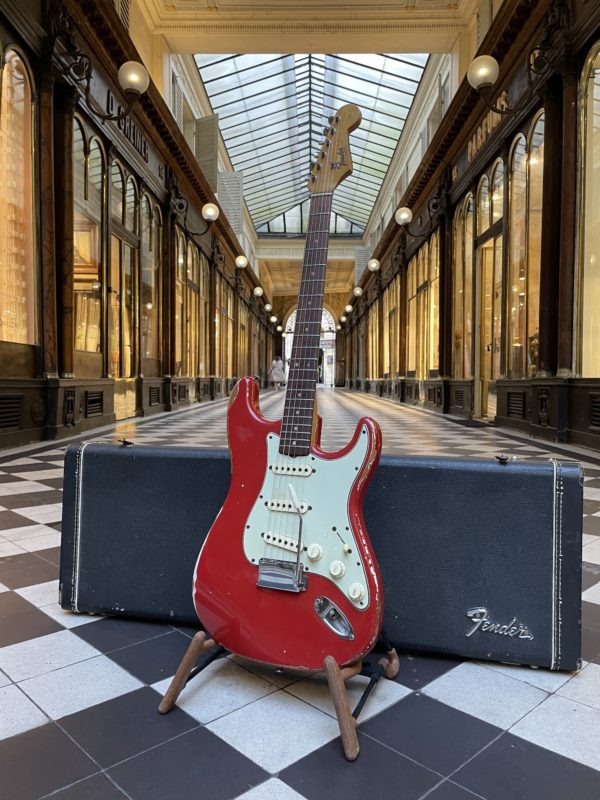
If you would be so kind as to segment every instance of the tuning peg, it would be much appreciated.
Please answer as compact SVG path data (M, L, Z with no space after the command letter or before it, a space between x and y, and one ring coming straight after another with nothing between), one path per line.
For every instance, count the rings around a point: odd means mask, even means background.
M334 120L334 116L329 116L328 119L329 124L332 124Z
M310 169L313 170L315 168L316 164L316 162L310 162Z
M325 152L321 151L319 157L322 159L324 159L326 156Z
M310 175L310 180L313 182L317 181L316 180L316 176L313 174Z
M328 135L330 131L330 128L328 127L324 127L323 129L323 133L326 135Z

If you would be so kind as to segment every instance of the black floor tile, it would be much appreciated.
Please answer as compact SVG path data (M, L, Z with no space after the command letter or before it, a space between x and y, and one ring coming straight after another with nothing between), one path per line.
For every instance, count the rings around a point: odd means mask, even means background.
M123 791L115 786L107 777L101 774L98 774L74 784L51 795L47 796L47 800L126 800L127 797Z
M62 626L14 592L1 592L0 597L0 648L63 630Z
M173 628L167 624L110 617L97 621L92 625L83 625L72 629L75 634L103 653L107 653L166 633Z
M45 486L53 487L51 489L57 490L63 488L63 477L57 477L55 478L47 478L49 479L44 478L37 481Z
M19 483L24 479L16 477L9 473L5 474L0 474L0 484L7 485Z
M586 628L582 628L582 658L587 661L600 664L600 631Z
M56 547L54 548L49 548L44 550L40 550L35 553L37 557L58 566L60 565L60 547Z
M599 582L600 582L600 565L592 564L584 562L582 566L582 592Z
M426 800L476 800L482 796L474 794L466 789L446 780L432 792L426 795Z
M172 798L206 798L212 800L228 800L265 781L270 776L265 771L206 729L199 728L192 731L112 768L107 774L134 800L166 800Z
M24 553L0 559L0 582L12 589L19 588L58 579L59 571L57 566L39 557L34 553Z
M35 800L47 794L97 772L99 768L55 724L49 724L0 742L0 795L7 800Z
M158 705L161 698L157 692L147 687L140 689L60 719L60 724L87 753L103 767L108 767L154 747L198 726L198 722L177 707L164 716L158 713Z
M583 627L595 631L600 632L600 605L595 603L584 602L582 604L582 621Z
M172 631L168 633L118 650L110 654L111 659L146 684L152 684L174 675L190 643L190 638L178 631Z
M461 663L462 659L432 655L414 654L399 654L400 665L399 672L395 681L415 690L422 688L443 674Z
M0 532L14 528L37 524L32 520L27 518L11 510L7 510L5 511L0 511ZM21 506L24 508L27 506Z
M309 800L340 800L359 799L388 800L394 796L405 800L415 800L440 781L440 776L367 737L359 733L360 753L358 758L351 766L344 757L339 737L280 772L279 778Z
M583 513L591 515L598 511L599 509L598 501L584 500L583 503Z
M56 489L52 489L50 490L41 492L35 496L39 497L42 500L43 504L50 504L61 503L64 497L63 492ZM39 481L44 485L52 485L52 481ZM61 484L62 486L62 479Z
M482 795L488 800L531 800L539 798L545 800L597 800L600 796L600 784L598 772L519 738L507 733L455 774L453 778L456 782Z
M0 496L0 506L8 509L32 507L46 504L47 501L42 500L41 495L26 494L20 493L22 494L15 494Z
M583 532L597 535L600 534L600 516L586 516L583 521Z
M449 775L502 733L501 729L425 696L420 694L413 694L360 726L361 732L433 770L445 776Z

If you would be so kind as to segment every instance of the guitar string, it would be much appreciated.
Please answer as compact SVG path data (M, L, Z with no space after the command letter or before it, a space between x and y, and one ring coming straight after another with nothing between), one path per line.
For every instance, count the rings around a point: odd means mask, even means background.
M276 464L289 463L291 448L295 451L307 448L307 462L309 466L311 433L307 411L312 407L310 423L315 412L317 371L316 356L311 356L312 367L308 378L304 377L308 362L307 353L316 353L314 340L319 335L322 312L326 263L318 259L318 252L327 249L332 194L327 194L323 203L322 196L314 198L315 214L311 203L307 244L302 274L300 297L305 301L297 315L296 324L298 331L294 336L290 368L291 374L286 393L282 435L276 458ZM305 497L306 479L296 480L296 476L286 474L282 470L273 484L275 489L273 498L293 506L289 486L294 488L299 503L307 502ZM284 541L297 541L296 558L301 557L297 550L303 544L300 540L300 522L297 511L284 512ZM281 516L276 512L270 511L268 529L275 533L276 526L270 524L273 519ZM321 298L317 308L308 308L307 298L313 299ZM298 371L296 363L301 363L302 375ZM317 267L317 277L311 277L310 272L314 273ZM298 444L292 445L294 435ZM273 539L279 538L279 530ZM294 422L298 430L294 433ZM273 541L273 549L278 549Z

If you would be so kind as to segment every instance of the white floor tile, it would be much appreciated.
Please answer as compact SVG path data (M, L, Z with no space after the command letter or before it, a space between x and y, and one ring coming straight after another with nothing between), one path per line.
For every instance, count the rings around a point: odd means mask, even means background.
M16 593L33 605L39 608L57 602L59 589L58 587L59 581L55 580L44 583L16 589Z
M53 719L58 719L64 716L90 707L135 690L142 687L142 683L117 665L105 656L98 656L25 681L19 684L25 693L32 699Z
M98 655L99 651L75 635L65 630L21 642L0 648L0 667L14 681L19 681L46 673Z
M25 480L42 481L47 479L62 478L63 476L63 469L54 468L52 469L43 469L25 472L18 472L12 473L17 477L21 478Z
M230 659L241 666L279 688L283 688L291 684L306 679L311 673L301 670L283 669L278 669L245 659L233 654Z
M0 670L0 687L3 687L11 684L11 679Z
M600 537L594 537L595 541L594 542L583 547L583 561L596 564L600 564Z
M61 534L55 531L53 532L42 535L29 537L21 539L18 543L20 547L29 552L33 552L51 548L59 547L61 543Z
M27 552L25 549L9 541L0 538L0 558L21 554Z
M12 467L25 465L38 464L43 463L36 459L28 457L21 457L23 458L16 459L9 462L5 462L2 466L4 469L8 467Z
M582 544L584 548L587 544L591 544L598 541L598 537L590 534L587 534L583 533L582 536Z
M573 673L565 672L552 671L544 669L533 669L527 666L521 666L502 664L498 664L490 662L480 662L480 666L487 668L541 689L546 692L551 693L556 691L573 677Z
M43 725L49 722L45 714L31 702L16 685L10 685L0 689L0 739L5 739Z
M305 800L304 796L299 794L286 784L275 778L273 778L238 797L238 800Z
M6 540L19 544L22 540L51 533L57 533L54 529L39 523L30 525L26 525L0 531L0 536Z
M422 689L422 693L501 728L507 729L546 698L547 694L539 689L523 682L473 663L464 663L446 673Z
M312 677L287 687L286 691L304 701L318 708L336 719L335 711L328 686L326 677L322 674L317 674ZM399 683L382 678L370 695L359 717L359 722L363 722L399 701L412 691ZM354 677L346 682L347 695L350 709L354 709L369 681L367 677Z
M594 663L590 663L558 690L557 694L559 695L600 710L600 665ZM600 727L597 732L600 739Z
M215 661L193 679L183 690L176 704L195 719L203 723L208 723L234 711L272 692L276 691L277 687L245 669L229 659L225 658ZM163 695L171 682L170 678L153 685L154 689Z
M27 494L25 493L36 494L43 492L52 491L54 487L47 486L41 483L31 480L22 480L17 482L13 482L8 484L0 484L0 496L19 494Z
M599 582L585 590L582 594L582 599L586 602L600 604L600 582Z
M208 725L210 730L269 772L275 773L340 735L337 722L328 715L280 690L274 693L258 700Z
M60 624L65 628L70 629L85 624L106 618L100 615L82 614L73 613L64 609L57 603L43 606L40 610Z
M0 583L0 593L8 591L10 591L9 587L5 586L4 584Z
M522 719L511 729L511 733L545 748L600 771L600 711L565 698L553 695Z
M15 513L20 515L37 523L42 523L47 524L61 521L62 517L62 504L50 504L23 508L15 509Z
M585 486L584 489L584 499L589 500L600 501L600 488L597 488Z

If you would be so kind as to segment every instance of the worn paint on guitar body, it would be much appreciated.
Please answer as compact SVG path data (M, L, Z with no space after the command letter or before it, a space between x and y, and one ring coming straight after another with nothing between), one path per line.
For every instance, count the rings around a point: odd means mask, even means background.
M378 638L383 616L383 600L377 564L363 524L362 505L367 486L379 459L382 441L378 424L368 418L361 418L351 442L338 453L326 453L315 443L306 457L292 459L299 466L309 464L317 471L305 477L273 476L273 463L291 463L276 453L281 423L265 420L259 409L257 383L251 378L242 378L234 390L228 412L228 433L232 465L232 480L227 498L205 541L196 566L194 584L194 603L200 620L212 637L227 649L244 657L277 666L314 670L322 668L324 657L331 654L340 665L352 663L370 651ZM303 516L301 557L308 583L306 591L290 592L257 586L258 566L251 559L258 559L264 528L292 543L298 539L298 514L266 511L264 504L274 495L282 501L290 499L286 491L290 482L296 487L298 497L311 507ZM320 596L330 599L352 624L353 639L345 639L330 629L317 614L314 603ZM264 543L265 555L295 560L295 551ZM334 579L328 571L332 561L342 561L346 575ZM304 548L317 542L324 554L311 562ZM359 584L365 589L363 598L349 599L349 586ZM344 528L336 533L330 528Z

